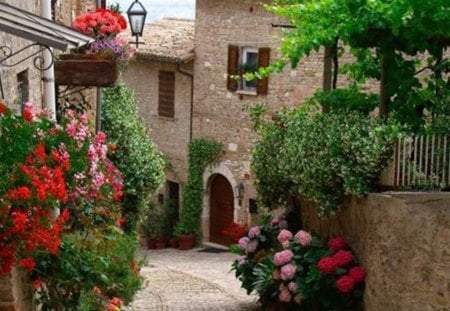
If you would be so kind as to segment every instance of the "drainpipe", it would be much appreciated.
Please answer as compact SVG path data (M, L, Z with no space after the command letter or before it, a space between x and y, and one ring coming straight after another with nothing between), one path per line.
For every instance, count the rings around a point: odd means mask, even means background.
M43 72L43 78L42 76L43 86L43 92L44 108L49 112L49 117L52 121L56 122L56 107L55 84L54 67L52 63L52 66ZM52 19L51 12L51 0L41 0L41 16L48 19ZM44 64L48 64L52 62L52 56L53 50L46 49L41 53L43 54Z
M180 64L178 62L177 67L177 72L181 73L182 74L191 78L191 89L190 108L190 124L189 137L189 141L192 141L193 135L193 113L194 93L194 74L181 68Z

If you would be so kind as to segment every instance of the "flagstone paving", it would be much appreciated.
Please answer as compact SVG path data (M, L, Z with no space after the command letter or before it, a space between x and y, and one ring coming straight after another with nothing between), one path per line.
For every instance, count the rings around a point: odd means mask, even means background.
M136 295L133 302L124 310L131 311L200 311L204 310L221 311L254 311L259 309L256 296L248 296L240 286L240 282L235 279L234 273L230 271L231 263L237 257L227 252L217 253L200 252L204 248L197 248L187 251L182 251L175 249L149 250L141 251L145 258L147 265L142 268L141 272L144 278L144 283L142 288Z

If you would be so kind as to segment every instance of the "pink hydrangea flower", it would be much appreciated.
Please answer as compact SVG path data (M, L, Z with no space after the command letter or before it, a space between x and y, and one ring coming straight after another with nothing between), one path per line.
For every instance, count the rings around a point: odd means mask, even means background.
M281 278L280 270L278 269L277 268L274 272L273 270L272 277L275 280L280 280Z
M256 250L258 246L258 242L255 240L253 240L249 242L246 248L246 252L247 254L250 253L254 253Z
M277 218L275 218L271 220L270 224L273 226L280 224L279 223L279 219Z
M304 247L310 246L312 239L311 235L307 232L303 230L300 230L295 236L295 241L296 239L297 243Z
M238 242L238 244L240 248L245 250L247 247L250 240L248 237L242 237Z
M280 301L289 303L292 299L292 297L289 291L285 286L281 291L280 289L279 299Z
M256 227L252 227L249 231L248 236L251 238L255 238L261 234L261 232L259 226L254 226Z
M293 293L295 293L297 291L298 287L298 285L294 282L290 282L288 285L288 289Z
M288 230L285 229L281 230L277 237L278 241L282 244L285 242L290 240L293 236L293 234Z
M289 250L284 250L280 252L274 254L274 262L276 266L282 266L290 262L292 259L294 255L292 251L288 249Z
M296 267L294 265L290 264L287 264L281 267L281 278L283 281L287 281L293 279L295 275L296 271Z

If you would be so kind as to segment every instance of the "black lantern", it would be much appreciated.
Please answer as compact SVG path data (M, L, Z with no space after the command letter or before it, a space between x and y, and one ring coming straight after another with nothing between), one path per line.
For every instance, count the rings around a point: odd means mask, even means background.
M132 36L136 36L136 41L134 42L129 42L135 44L136 44L136 48L138 48L139 43L144 44L146 43L140 42L139 41L139 37L142 36L147 12L142 4L137 0L135 0L131 5L127 11L127 14L131 30Z
M244 192L245 190L244 185L241 181L237 186L236 184L235 190L236 196L238 200L239 205L243 204L242 203L242 200L244 196Z

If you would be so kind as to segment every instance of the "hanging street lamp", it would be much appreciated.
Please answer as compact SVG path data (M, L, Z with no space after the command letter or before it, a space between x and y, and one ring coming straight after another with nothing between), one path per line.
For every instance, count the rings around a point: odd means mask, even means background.
M130 42L131 44L135 44L137 49L140 44L146 44L143 42L139 42L139 37L143 36L143 29L145 24L145 20L147 15L147 12L144 7L139 1L140 0L135 0L131 5L127 11L127 14L129 22L132 35L136 37L136 42Z

